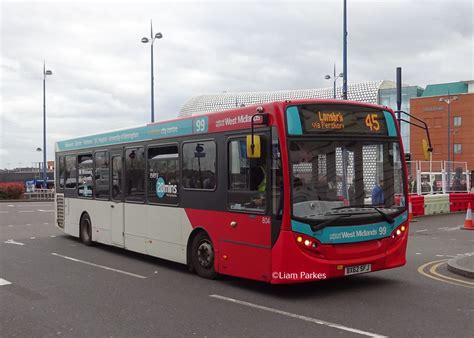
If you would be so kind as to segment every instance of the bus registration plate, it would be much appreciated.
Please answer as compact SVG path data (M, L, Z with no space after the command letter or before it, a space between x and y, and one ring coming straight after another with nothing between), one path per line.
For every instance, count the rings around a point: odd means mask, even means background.
M357 274L369 272L371 271L371 264L365 264L363 265L359 265L355 266L345 267L345 274L346 276L349 275Z

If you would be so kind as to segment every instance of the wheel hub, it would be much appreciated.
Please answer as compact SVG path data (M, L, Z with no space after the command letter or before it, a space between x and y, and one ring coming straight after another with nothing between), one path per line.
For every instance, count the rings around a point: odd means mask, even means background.
M204 242L201 242L198 248L198 261L201 266L205 268L209 268L212 264L213 260L213 251L211 243L207 241L202 241Z

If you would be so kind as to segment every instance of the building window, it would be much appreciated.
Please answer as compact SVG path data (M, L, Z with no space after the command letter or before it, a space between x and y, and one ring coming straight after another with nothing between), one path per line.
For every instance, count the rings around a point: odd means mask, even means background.
M76 156L74 155L67 155L69 156L65 156L65 187L68 189L74 189L76 188L77 180L76 182L77 177L76 162Z
M462 150L462 144L454 144L454 154L461 154Z
M125 192L127 201L135 201L140 202L144 201L145 173L145 165L144 150L143 146L138 148L126 149L125 154L125 181L126 187Z
M178 205L179 180L178 155L178 145L167 145L169 146L164 146L148 148L148 201L154 203Z
M107 150L100 152L96 152L95 155L95 197L99 199L109 199L109 191L110 187L109 178L109 158Z
M260 158L256 159L248 159L247 154L246 138L232 140L228 145L228 155L229 161L228 165L229 171L228 184L229 188L228 195L228 205L229 209L237 211L244 211L261 212L266 209L266 189L268 180L267 175L265 149L265 139L261 136L261 147L262 153Z
M460 127L462 123L462 117L460 116L455 116L454 119L454 126L456 127Z
M183 145L183 185L185 189L215 190L216 186L216 145L214 141L205 141L201 142L197 142L187 143Z

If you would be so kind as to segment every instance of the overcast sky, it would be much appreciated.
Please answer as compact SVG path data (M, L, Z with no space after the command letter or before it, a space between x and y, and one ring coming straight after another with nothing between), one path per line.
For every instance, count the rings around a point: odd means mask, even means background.
M43 59L54 74L47 77L47 147L48 159L54 158L54 142L78 136L146 124L150 118L150 46L140 43L141 37L150 35L150 22L152 18L155 32L161 31L164 38L155 42L155 115L157 121L176 117L183 104L193 96L220 92L319 88L332 86L323 76L332 72L335 61L338 72L342 71L342 0L294 2L206 1L133 2L105 1L83 2L64 1L58 2L1 2L1 49L0 168L26 166L42 160L42 154L35 149L42 146L42 131ZM403 66L403 83L424 87L428 84L474 79L473 12L472 0L429 1L415 0L408 1L394 0L362 1L348 0L348 82L353 83L377 80L395 80L395 67Z

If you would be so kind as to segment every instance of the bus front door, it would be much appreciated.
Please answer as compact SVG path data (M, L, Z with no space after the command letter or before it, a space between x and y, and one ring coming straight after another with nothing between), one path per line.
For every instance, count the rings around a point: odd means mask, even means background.
M113 245L124 247L124 213L123 190L123 167L122 152L121 150L111 151L111 168L112 174L110 175L111 179L111 190L110 213L110 218L111 240Z

